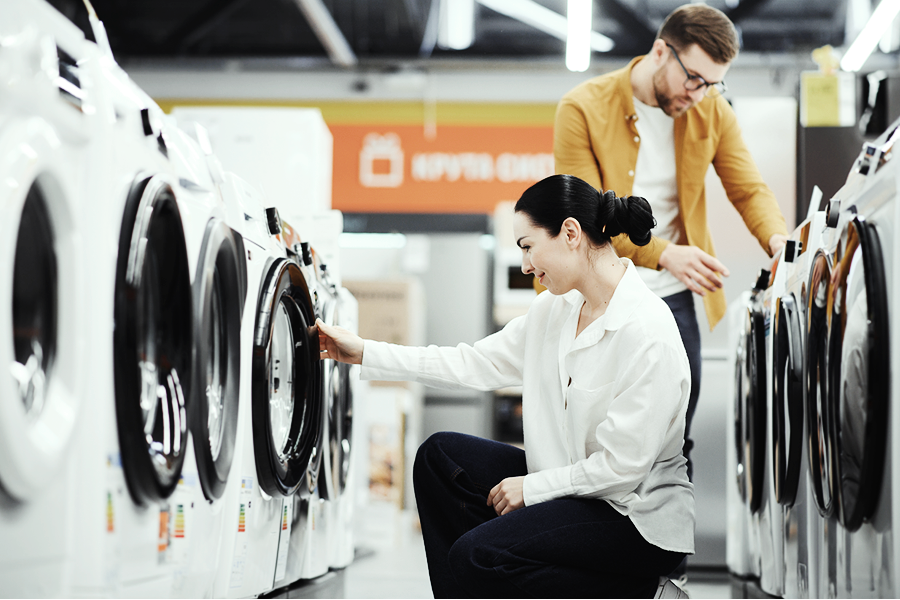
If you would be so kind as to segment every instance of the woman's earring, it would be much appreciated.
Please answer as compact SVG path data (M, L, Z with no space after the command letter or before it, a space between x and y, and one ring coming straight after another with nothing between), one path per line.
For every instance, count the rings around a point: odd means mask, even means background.
M606 225L604 225L602 229L602 233L605 233L606 227Z

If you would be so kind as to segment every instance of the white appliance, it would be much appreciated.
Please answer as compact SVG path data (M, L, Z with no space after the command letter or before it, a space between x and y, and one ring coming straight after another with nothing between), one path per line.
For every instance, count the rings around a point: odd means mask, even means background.
M81 207L92 192L90 158L97 141L90 131L95 118L94 101L89 91L90 76L75 63L90 50L82 34L50 6L40 2L22 2L4 7L0 31L3 47L0 57L0 183L0 330L0 540L0 580L5 597L50 597L67 595L74 542L70 532L77 515L72 504L73 442L88 421L85 395L88 325L84 315L91 301L85 239L90 234Z
M831 416L832 497L838 526L828 532L836 534L836 566L833 584L839 597L893 597L897 589L891 506L892 479L889 471L892 437L889 423L891 391L891 321L889 302L894 276L894 248L899 165L892 152L895 141L900 137L900 123L895 122L878 140L865 146L853 170L866 178L858 191L841 199L840 215L830 249L831 275L827 285L828 346L825 361L829 378L816 384L824 393Z
M223 189L227 204L239 207L245 221L243 235L247 261L248 299L242 326L242 386L237 448L241 485L225 498L232 514L228 518L219 557L219 571L214 592L217 597L239 597L263 593L281 585L287 568L295 492L307 489L307 470L312 452L318 443L321 400L318 389L318 341L314 326L314 311L304 275L296 263L288 259L281 237L282 225L276 209L267 209L259 192L233 174L226 173Z
M331 209L333 139L319 110L312 108L274 108L187 106L176 106L171 113L181 120L188 119L201 124L207 129L214 149L225 169L234 172L266 195L291 224L296 215L325 213Z
M825 211L817 211L821 198L821 191L810 202L811 214L792 233L784 250L785 290L777 306L771 325L773 332L772 357L772 426L769 449L772 457L774 497L783 511L784 597L816 598L818 548L810 539L814 534L818 516L808 484L809 468L803 450L806 441L804 411L806 379L805 374L806 341L805 298L811 258L821 246L825 220Z
M106 169L99 178L103 185L83 208L91 226L89 263L92 275L90 305L84 316L91 326L86 396L92 402L90 431L75 448L77 491L75 509L79 515L73 531L78 544L73 570L71 595L169 596L172 589L173 560L170 549L173 522L168 499L177 486L188 445L188 404L191 388L193 310L190 263L178 198L184 192L167 156L166 138L161 129L164 117L160 109L129 79L108 54L99 54L96 85L99 101L97 122L104 147L94 160Z
M776 321L776 310L784 294L787 270L783 251L779 251L774 258L768 288L762 293L762 315L764 320L765 354L763 365L766 382L765 391L765 431L761 436L764 446L762 453L764 457L762 490L759 510L756 514L760 548L760 588L769 595L782 596L784 592L784 517L782 509L776 498L774 453L775 439L773 401L774 397L773 352L774 328Z
M768 285L770 274L763 269L754 288L731 303L727 312L730 360L734 366L734 377L731 398L726 415L727 439L726 461L732 476L728 478L726 490L727 510L726 562L730 572L738 577L749 580L760 577L760 534L758 513L762 504L764 450L766 422L765 405L766 398L765 349L764 316L762 310L761 296Z
M227 511L221 499L228 484L236 486L238 478L233 475L240 395L241 359L241 325L246 296L247 278L243 237L232 228L240 224L226 208L218 186L224 178L221 169L210 169L211 154L168 119L165 128L168 149L181 189L178 201L184 225L190 263L193 267L192 278L194 314L192 383L189 404L190 440L181 476L169 502L172 527L170 551L174 569L172 596L177 597L211 597L218 565L209 556L216 556L222 536Z

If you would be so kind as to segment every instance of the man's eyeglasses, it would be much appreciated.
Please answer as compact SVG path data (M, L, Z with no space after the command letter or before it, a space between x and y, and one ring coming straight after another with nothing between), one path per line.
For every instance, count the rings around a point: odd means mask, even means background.
M687 77L684 83L684 88L690 91L695 91L701 89L706 88L705 93L709 93L709 88L715 88L720 94L727 91L727 86L724 81L710 83L700 76L690 74L682 62L676 50L672 45L667 43L666 45L670 48L673 54Z

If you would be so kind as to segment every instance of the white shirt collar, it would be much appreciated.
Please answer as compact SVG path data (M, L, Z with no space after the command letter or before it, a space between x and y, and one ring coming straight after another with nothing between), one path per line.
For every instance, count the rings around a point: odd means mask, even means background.
M616 331L629 319L639 302L646 286L641 279L632 261L627 258L619 258L626 267L626 271L616 288L610 301L605 313L583 331L582 336L591 329L602 331ZM564 299L577 309L580 309L584 301L584 296L577 290L572 290L563 295ZM602 337L602 332L597 338Z

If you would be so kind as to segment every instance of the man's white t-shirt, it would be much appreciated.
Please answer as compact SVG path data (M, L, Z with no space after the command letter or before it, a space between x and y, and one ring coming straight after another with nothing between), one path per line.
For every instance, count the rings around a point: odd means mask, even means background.
M674 119L665 114L661 108L647 105L634 97L634 104L637 117L636 125L640 139L632 194L644 198L650 203L657 225L651 232L654 236L676 243L685 243L685 235L679 211L674 144ZM661 297L665 297L688 289L686 285L665 269L657 270L638 266L638 273L649 289Z

